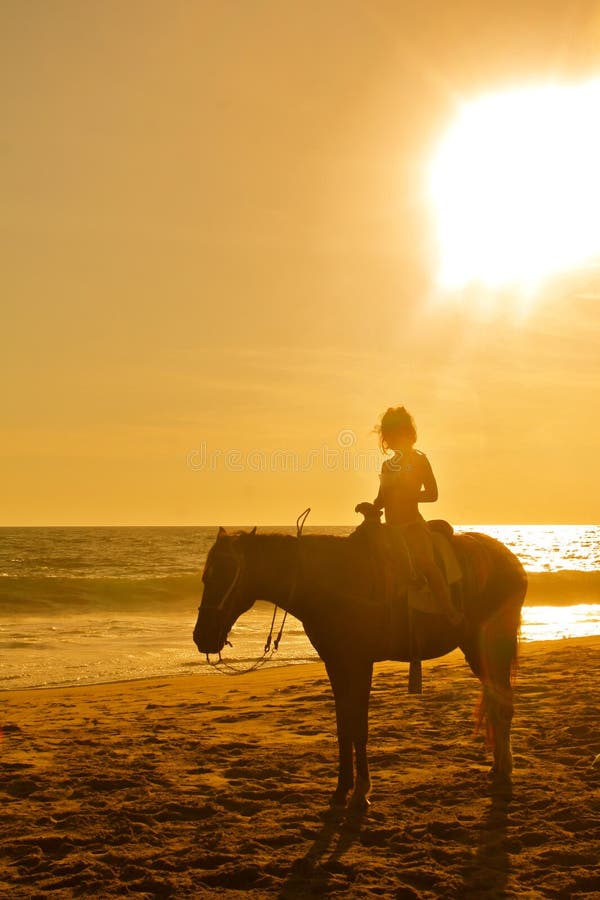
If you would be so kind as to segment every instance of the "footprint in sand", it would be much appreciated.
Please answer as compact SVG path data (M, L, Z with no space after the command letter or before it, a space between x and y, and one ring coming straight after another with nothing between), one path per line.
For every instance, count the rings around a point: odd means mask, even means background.
M36 780L30 779L15 779L8 784L5 788L5 790L8 795L17 799L25 799L37 792L40 788L40 786Z

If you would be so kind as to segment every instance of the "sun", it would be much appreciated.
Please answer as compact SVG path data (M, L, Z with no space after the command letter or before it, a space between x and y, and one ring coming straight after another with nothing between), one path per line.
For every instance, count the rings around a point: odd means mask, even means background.
M557 273L569 271L594 260L600 252L600 79L577 85L544 84L485 96L463 105L455 123L438 145L431 167L429 189L435 217L439 261L438 278L441 288L458 289L476 281L492 289L512 285L530 290Z

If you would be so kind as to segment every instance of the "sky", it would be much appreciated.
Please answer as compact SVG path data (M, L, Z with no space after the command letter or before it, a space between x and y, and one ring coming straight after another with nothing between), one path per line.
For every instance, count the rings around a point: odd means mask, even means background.
M290 524L309 505L312 524L352 524L356 502L375 497L381 461L373 428L387 406L405 404L416 418L419 440L437 475L441 499L423 513L457 523L597 523L600 487L595 468L599 448L600 279L587 268L547 283L533 301L508 290L489 296L475 286L447 298L437 288L435 230L426 184L434 150L463 102L485 93L549 80L569 82L600 75L600 4L594 0L487 3L381 0L107 0L89 5L72 0L0 0L0 285L2 300L2 391L0 395L0 525L87 525Z

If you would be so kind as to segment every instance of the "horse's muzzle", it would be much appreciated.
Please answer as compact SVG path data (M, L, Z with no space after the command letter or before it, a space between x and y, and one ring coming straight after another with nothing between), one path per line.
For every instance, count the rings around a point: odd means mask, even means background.
M222 620L221 616L215 615L216 611L208 609L204 610L201 607L193 635L193 639L200 653L205 654L220 653L225 644L229 630Z

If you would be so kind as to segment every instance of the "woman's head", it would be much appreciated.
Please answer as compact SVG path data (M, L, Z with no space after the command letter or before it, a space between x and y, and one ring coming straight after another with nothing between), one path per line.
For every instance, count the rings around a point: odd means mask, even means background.
M381 418L380 424L375 428L379 435L380 448L384 451L390 449L395 450L401 447L413 446L417 439L416 427L412 417L404 406L388 408Z

